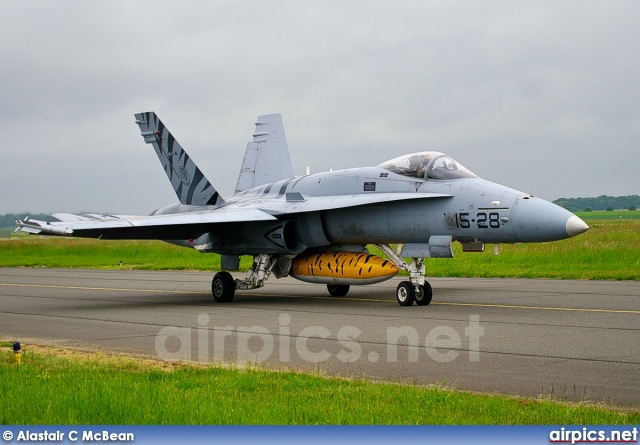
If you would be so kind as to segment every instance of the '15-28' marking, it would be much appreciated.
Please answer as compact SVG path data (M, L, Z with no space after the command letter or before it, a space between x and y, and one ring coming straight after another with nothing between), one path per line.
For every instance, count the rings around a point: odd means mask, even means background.
M456 213L456 228L471 228L472 222L475 222L478 228L482 229L495 228L500 228L501 224L500 218L500 214L496 212L487 213L483 212L479 212L477 215L477 219L469 220L469 213Z

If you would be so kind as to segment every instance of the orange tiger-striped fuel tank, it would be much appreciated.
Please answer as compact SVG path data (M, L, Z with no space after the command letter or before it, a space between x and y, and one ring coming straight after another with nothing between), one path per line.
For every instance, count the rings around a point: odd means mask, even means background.
M294 259L290 275L299 280L312 283L331 284L372 284L390 279L398 273L399 269L390 261L374 255L363 253L342 252L326 252L303 254Z

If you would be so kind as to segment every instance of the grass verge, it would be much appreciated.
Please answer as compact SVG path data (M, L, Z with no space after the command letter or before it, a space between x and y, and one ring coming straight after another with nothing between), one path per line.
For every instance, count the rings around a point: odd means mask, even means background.
M24 346L22 366L16 366L9 342L2 342L0 354L0 387L3 395L0 399L0 424L346 424L617 424L640 424L640 411L622 410L593 405L575 405L547 400L466 393L435 386L428 387L323 377L288 371L269 371L262 369L227 369L220 367L170 363L139 359L122 355L91 354L53 348Z
M640 219L640 211L616 210L614 211L604 211L582 212L576 212L574 213L585 221L600 220L625 219Z

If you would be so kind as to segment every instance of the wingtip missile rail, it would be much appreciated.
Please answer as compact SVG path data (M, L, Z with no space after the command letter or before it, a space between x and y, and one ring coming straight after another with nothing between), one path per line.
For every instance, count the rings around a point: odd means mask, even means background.
M30 219L28 217L23 220L15 220L16 227L16 231L21 231L33 234L39 234L43 233L52 235L63 236L69 236L73 234L73 230L64 227L54 226L47 222Z

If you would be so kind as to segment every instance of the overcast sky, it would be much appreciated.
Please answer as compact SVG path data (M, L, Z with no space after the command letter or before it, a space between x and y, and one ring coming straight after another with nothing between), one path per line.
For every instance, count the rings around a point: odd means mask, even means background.
M480 176L544 198L640 194L640 1L399 1L100 1L0 1L0 133L2 160L0 164L0 214L13 212L96 211L144 215L177 199L150 145L144 144L132 114L154 110L223 196L233 193L245 148L259 114L282 113L295 174L303 174L308 163L313 172L376 164L405 153L426 150L444 151Z

